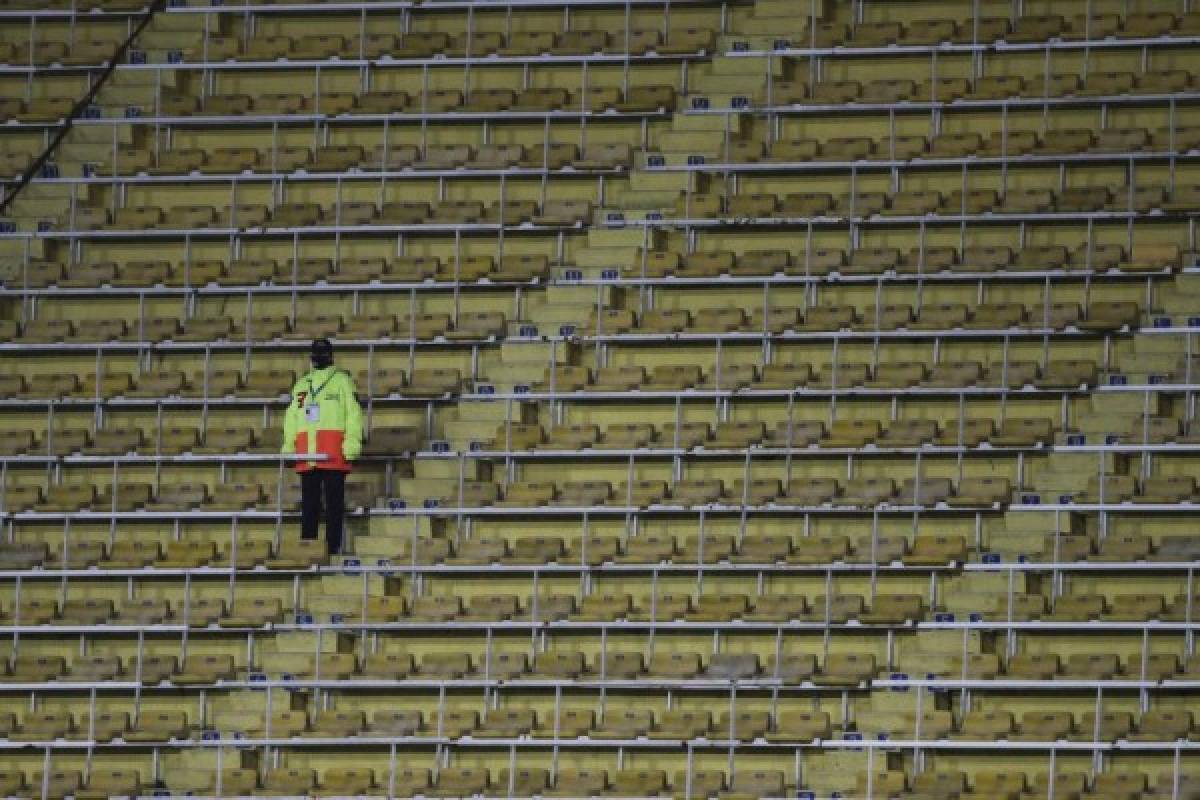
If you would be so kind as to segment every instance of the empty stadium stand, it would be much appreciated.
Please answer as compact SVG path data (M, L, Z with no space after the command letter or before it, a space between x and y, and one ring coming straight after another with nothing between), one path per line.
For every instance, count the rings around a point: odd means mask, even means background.
M855 0L236 0L1 0L0 5L0 618L0 795L21 797L230 796L833 798L880 800L1193 800L1200 798L1200 532L1200 243L1200 10L1190 0ZM298 536L299 483L279 449L286 397L318 336L335 340L338 364L355 374L368 430L363 456L347 481L347 548L337 556Z

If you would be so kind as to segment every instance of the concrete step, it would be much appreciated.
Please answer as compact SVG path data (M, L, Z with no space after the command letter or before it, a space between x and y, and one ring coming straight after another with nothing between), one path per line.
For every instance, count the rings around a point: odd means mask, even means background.
M561 344L557 345L548 342L532 341L506 341L501 346L501 361L506 364L529 362L535 362L547 367L553 359L560 363L565 363L565 356L569 355L568 349ZM534 414L536 415L536 404L529 404Z
M396 558L400 553L402 537L389 537L368 535L355 537L352 544L353 553L360 558L372 560ZM420 519L415 517L411 519Z
M1134 351L1139 355L1174 354L1186 352L1186 337L1181 334L1135 334L1133 338Z
M498 401L474 400L461 402L456 410L454 420L459 422L472 421L486 421L494 426L504 421L511 412L514 419L536 419L537 413L536 403L515 403L510 404L505 401ZM453 473L457 477L457 470Z
M464 480L472 481L481 480L480 476L484 471L481 465L472 460L463 460L448 458L424 458L413 460L414 478L399 481L398 485L408 485L413 489L434 488L443 485L448 481L457 481L461 473ZM492 420L487 422L494 431L496 422ZM462 422L448 422L447 427L457 424Z
M1184 286L1177 285L1174 290L1161 294L1158 300L1158 306L1163 312L1190 315L1195 315L1200 312L1200 288L1193 289L1190 285Z
M38 218L55 217L67 210L69 206L69 198L62 196L55 198L30 198L23 195L18 197L10 208L10 213L14 216L34 217Z
M1081 414L1073 426L1081 433L1102 435L1109 433L1118 433L1128 430L1133 421L1137 419L1139 415L1106 412L1098 414Z
M595 306L589 302L588 304L577 304L547 305L530 311L528 317L539 329L551 332L557 332L560 327L566 325L582 326L586 324Z
M1200 293L1200 273L1181 273L1175 276L1175 287L1180 290L1189 292Z
M158 86L168 89L175 88L187 80L189 74L173 69L131 69L117 71L101 90L101 96L110 91L117 88L147 88L152 89Z
M596 287L590 286L554 285L545 287L544 301L530 308L554 305L593 305L598 302L612 304L613 296L612 287L605 287L604 293L598 293Z
M696 77L719 76L765 76L769 65L773 74L783 75L783 65L782 60L777 58L769 59L763 57L743 56L716 56L709 63L704 71Z
M368 534L355 537L356 550L359 543L371 538L391 540L401 537L427 537L433 534L433 519L426 517L395 517L373 516L368 519Z
M1007 561L1014 561L1023 556L1027 557L1040 553L1044 549L1047 534L1043 532L1021 531L1006 531L989 537L986 546L987 550L998 554ZM1024 577L1019 571L1017 575L1017 585L1021 584ZM1015 591L1023 591L1021 588Z
M279 631L269 639L273 647L264 647L264 655L272 651L276 653L314 653L319 651L323 653L352 652L354 645L353 637L341 635L331 635L327 632L319 636L316 632L300 631ZM361 598L362 586L359 582L357 594ZM347 596L355 593L346 591Z
M345 596L362 596L364 585L364 575L330 575L326 574L319 577L320 595ZM375 573L366 576L366 587L368 595L375 596L385 594L387 580L386 576ZM310 597L308 605L311 610L315 598Z
M719 114L682 113L675 115L672 119L671 133L686 133L697 132L704 133L719 132L723 135L728 130L730 136L736 136L741 129L740 118ZM710 98L710 103L715 93L721 94L719 90L712 90L697 88L693 94ZM712 105L722 105L713 101Z
M659 141L659 148L664 154L672 152L714 156L722 151L725 140L725 135L723 131L698 131L676 132L672 131L662 134Z
M772 0L756 0L753 13L757 15L778 17L791 16L803 21L807 24L815 14L818 21L823 21L826 17L823 0Z
M155 100L155 89L151 86L126 86L122 87L110 87L99 94L97 98L97 104L106 112L106 116L117 116L124 113L124 109L131 106L146 108L153 108Z
M962 575L948 576L944 581L941 592L950 593L958 593L974 591L985 592L1007 592L1009 577L1003 573L971 573ZM1018 572L1017 581L1017 587L1023 586L1024 575ZM953 641L953 631L942 631L939 633L948 634ZM922 649L928 649L925 643L922 636ZM961 648L961 635L957 639Z
M202 34L197 31L184 29L172 30L155 30L146 30L142 35L140 43L143 50L150 54L156 51L179 50L186 50L200 45L202 41Z
M762 71L735 75L714 75L698 78L691 83L690 93L708 96L719 94L750 96L765 90L766 82L766 69L764 64Z
M490 440L496 433L498 426L503 425L503 421L487 420L462 420L446 423L443 438L455 443ZM457 475L446 477L452 480L456 479ZM470 481L474 478L465 478ZM457 463L453 461L449 463Z
M697 179L694 173L684 172L636 171L631 173L628 185L628 190L645 191L671 191L676 193L696 189Z
M587 247L618 247L622 246L639 247L646 242L644 230L633 228L611 228L595 227L589 229L587 233Z
M1173 370L1178 363L1182 353L1160 352L1158 353L1138 353L1134 359L1123 359L1122 368L1127 374L1131 374L1135 371L1150 373L1161 373Z
M487 380L498 387L510 388L514 385L530 385L542 379L548 366L548 362L521 361L521 362L506 363L494 366L488 373ZM527 421L533 422L537 419Z
M146 32L191 31L197 34L202 34L205 29L205 19L206 15L193 13L159 13L153 18ZM211 32L214 36L222 31L218 27L226 16L218 14L209 16L209 24Z
M113 151L113 144L111 140L107 142L95 141L63 143L56 153L56 159L60 167L69 164L96 163L111 159ZM118 147L129 147L133 142L118 142Z
M574 265L581 268L594 267L603 269L628 264L636 263L641 259L642 247L616 247L598 248L588 247L580 250L574 258Z
M1003 523L1003 533L999 534L1002 539L1014 535L1034 533L1039 535L1052 534L1056 532L1065 533L1074 529L1077 523L1073 520L1072 515L1051 511L1009 511L1004 514Z
M657 211L672 208L679 193L667 190L649 191L630 191L622 193L619 198L612 198L610 208L622 211Z
M134 141L135 133L132 126L125 124L117 124L113 125L80 125L74 126L61 147L92 143L106 144L111 148L114 138L121 145L128 145Z
M734 35L744 34L776 38L780 37L798 39L809 30L808 19L793 12L780 15L772 15L764 13L756 9L756 13L734 23Z
M1091 393L1088 398L1089 408L1093 415L1141 415L1144 411L1154 415L1160 413L1161 403L1161 395L1156 393L1148 395L1149 400L1147 403L1147 396L1126 392Z

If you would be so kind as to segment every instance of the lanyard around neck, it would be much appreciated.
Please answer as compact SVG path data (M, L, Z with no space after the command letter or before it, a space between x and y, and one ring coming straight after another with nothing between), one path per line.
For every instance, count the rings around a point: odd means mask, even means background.
M310 401L315 402L322 391L337 373L337 369L333 369L321 384L314 391L311 376L309 379L310 392L309 397Z

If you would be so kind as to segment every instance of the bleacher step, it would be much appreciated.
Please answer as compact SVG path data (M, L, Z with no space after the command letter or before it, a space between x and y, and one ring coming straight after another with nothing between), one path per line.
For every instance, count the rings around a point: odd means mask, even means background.
M631 174L627 191L670 191L676 193L690 189L694 190L698 180L694 174L682 172L652 172L636 171Z
M317 652L330 653L352 651L354 644L353 636L325 632L321 635L311 631L279 631L262 642L264 659L268 654L275 655L313 654ZM360 583L356 594L361 597L362 588Z
M825 3L821 0L766 0L756 0L753 9L755 15L778 17L789 16L802 21L807 25L815 14L819 23L827 18Z
M1159 298L1158 304L1162 312L1196 315L1200 309L1200 288L1194 288L1190 285L1181 286L1177 285L1173 291L1163 293Z
M723 138L727 129L730 136L737 136L741 126L740 118L723 114L707 113L684 113L673 116L670 134L701 133L707 134L720 133ZM696 89L693 94L711 99L714 95L727 94L738 90L723 90L718 88L710 89L705 87ZM740 79L743 87L746 79Z
M640 260L643 249L637 245L627 247L589 247L583 248L576 253L573 259L573 266L582 268L593 267L605 268L636 263Z
M529 386L541 380L546 373L548 363L537 361L516 361L502 363L491 368L485 379L496 386L509 388L516 385L522 385ZM536 415L532 419L528 418L522 421L531 422L536 422Z
M744 80L757 77L761 78L766 75L769 64L772 74L783 75L783 60L778 58L768 59L764 57L740 56L717 56L712 59L697 78L698 81L706 81L711 77L739 76Z
M794 42L803 42L802 35L807 33L809 29L808 19L795 13L795 11L773 14L766 10L756 8L754 14L737 22L734 38L739 34L772 37L772 41L776 38L786 38Z
M510 412L514 419L528 419L533 420L537 418L537 409L535 403L515 402L511 404L511 411L508 410L510 404L503 400L473 400L459 402L454 419L461 421L469 420L490 422L493 426L504 421ZM453 475L457 476L456 470Z
M325 595L354 595L361 596L364 590L364 581L368 595L380 595L385 593L387 581L393 580L379 573L367 573L365 574L325 574L320 577L320 592L309 598L308 604L311 609L315 602ZM356 537L356 540L364 537Z
M418 488L426 488L451 481L456 482L461 478L468 481L483 480L488 470L485 466L472 459L463 460L452 458L420 458L413 461L414 477L397 481L397 486L408 485ZM502 413L505 405L498 403ZM492 427L494 431L495 422L491 422Z
M1042 534L1073 531L1076 524L1071 514L1052 511L1008 511L1004 513L1003 524L1004 532L998 535L1002 537L1030 533Z
M1158 393L1147 395L1130 392L1105 392L1088 395L1088 408L1094 414L1120 414L1137 416L1146 413L1153 415L1160 413L1162 398Z
M639 247L646 245L647 232L643 229L637 228L619 228L593 227L588 230L586 241L588 247L620 247L624 246ZM655 236L651 231L650 236Z
M404 517L394 516L371 516L368 521L368 534L356 536L354 542L356 549L360 543L374 539L394 540L398 537L427 537L433 534L433 520L425 516Z
M659 145L660 150L664 152L680 152L700 154L715 154L721 152L726 138L723 128L719 130L685 131L669 131L660 136Z
M610 210L620 211L625 210L658 210L672 208L679 193L674 191L666 190L648 190L644 191L630 190L610 199Z
M764 63L761 73L753 74L712 75L698 79L691 85L691 94L709 96L716 94L750 96L766 85L766 68ZM714 117L719 120L723 120L724 115L689 115L688 116Z
M502 363L531 362L539 362L547 367L553 360L563 364L570 354L570 349L561 343L556 344L538 341L506 341L501 346L500 355Z

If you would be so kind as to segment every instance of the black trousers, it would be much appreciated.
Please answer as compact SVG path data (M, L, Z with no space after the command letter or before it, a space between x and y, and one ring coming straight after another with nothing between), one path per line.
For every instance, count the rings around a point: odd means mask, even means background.
M342 547L344 520L344 495L345 473L337 470L312 469L301 474L302 487L302 511L301 534L303 539L317 539L319 518L324 510L328 550L331 555L340 553Z

